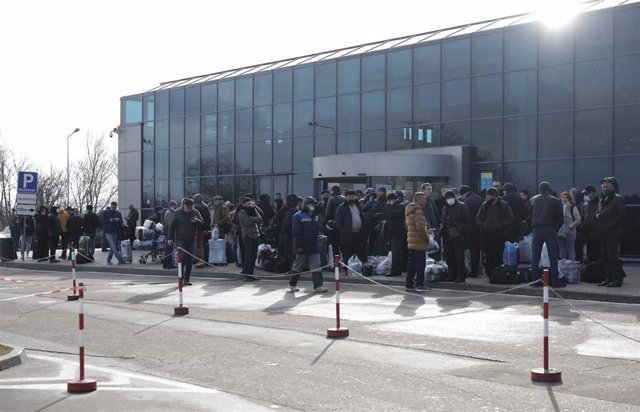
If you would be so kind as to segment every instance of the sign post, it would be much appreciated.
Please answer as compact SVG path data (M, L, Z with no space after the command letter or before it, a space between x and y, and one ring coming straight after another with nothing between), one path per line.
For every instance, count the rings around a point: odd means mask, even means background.
M33 172L20 171L18 175L17 196L16 213L22 216L35 216L36 212L36 207L38 186L37 173Z

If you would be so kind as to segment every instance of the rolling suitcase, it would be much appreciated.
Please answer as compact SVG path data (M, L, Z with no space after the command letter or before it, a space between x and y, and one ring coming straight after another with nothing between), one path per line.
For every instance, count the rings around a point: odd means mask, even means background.
M89 244L90 238L87 236L80 236L78 243L78 248L76 258L76 264L82 264L86 263L93 262L93 257L89 248Z
M132 262L132 248L130 240L126 239L127 240L122 240L120 243L122 258L125 262L130 263Z

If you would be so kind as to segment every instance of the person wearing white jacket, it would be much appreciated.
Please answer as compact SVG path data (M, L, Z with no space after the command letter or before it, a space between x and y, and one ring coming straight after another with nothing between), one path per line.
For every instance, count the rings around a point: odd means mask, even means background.
M559 254L559 259L567 259L574 262L576 257L575 250L575 244L578 226L581 222L581 216L573 198L570 193L565 191L560 194L560 199L563 205L563 224L558 232Z

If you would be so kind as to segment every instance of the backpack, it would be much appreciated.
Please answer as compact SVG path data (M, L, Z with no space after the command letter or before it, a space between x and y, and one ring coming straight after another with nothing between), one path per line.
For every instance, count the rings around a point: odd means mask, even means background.
M580 273L580 281L588 283L599 283L605 280L605 274L604 269L601 262L591 262L581 268Z
M518 271L517 267L502 266L498 266L491 271L490 279L490 283L495 284L519 284Z

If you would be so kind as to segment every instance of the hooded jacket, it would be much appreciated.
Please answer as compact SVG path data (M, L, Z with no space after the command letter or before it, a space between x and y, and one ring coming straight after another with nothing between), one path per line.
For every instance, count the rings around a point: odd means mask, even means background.
M321 228L316 215L308 209L309 204L316 203L314 198L310 197L306 197L303 202L303 208L294 215L292 221L293 245L293 250L296 255L308 255L318 253L317 244L317 238Z
M513 218L513 214L508 203L498 198L496 203L484 201L476 218L476 221L481 230L486 234L498 234L507 235Z
M270 196L267 194L261 194L259 197L259 201L257 205L263 212L263 216L266 222L265 223L270 221L275 217L275 213L271 204Z
M415 203L409 203L405 209L405 219L407 230L407 245L408 249L422 251L426 251L429 243L428 228L424 213L422 207Z
M179 209L175 211L168 231L167 239L170 240L191 241L195 241L198 227L204 223L198 210L194 208L191 213L187 213L184 209ZM197 222L191 222L194 217Z
M262 217L255 208L250 208L242 207L239 211L239 220L241 227L242 234L242 238L258 239L260 235L258 225L262 223Z
M561 201L557 198L550 195L550 186L546 181L539 184L539 194L531 198L528 207L532 227L552 227L557 231L562 225L564 220L563 215L563 210Z
M507 237L512 241L519 241L521 237L522 227L522 221L526 219L528 215L527 206L524 200L518 194L515 187L512 183L505 183L503 190L504 194L502 200L508 203L511 208L513 214L513 218L510 225L507 229Z
M193 199L194 201L194 208L199 212L204 223L198 230L208 230L210 226L211 222L211 218L209 209L207 205L203 201L202 195L196 194Z
M282 227L281 232L285 237L290 238L292 235L292 223L293 217L299 210L297 206L298 200L298 196L293 193L286 195L286 199L288 208L284 215Z
M598 208L596 212L596 226L597 234L599 239L605 239L618 238L622 236L624 231L623 222L626 211L624 199L617 193L618 189L618 181L614 178L610 176L609 180L611 180L614 187L614 192L606 196L602 195L599 202Z
M49 237L55 237L60 236L61 230L60 221L58 217L57 208L55 207L51 207L47 222L48 232Z

